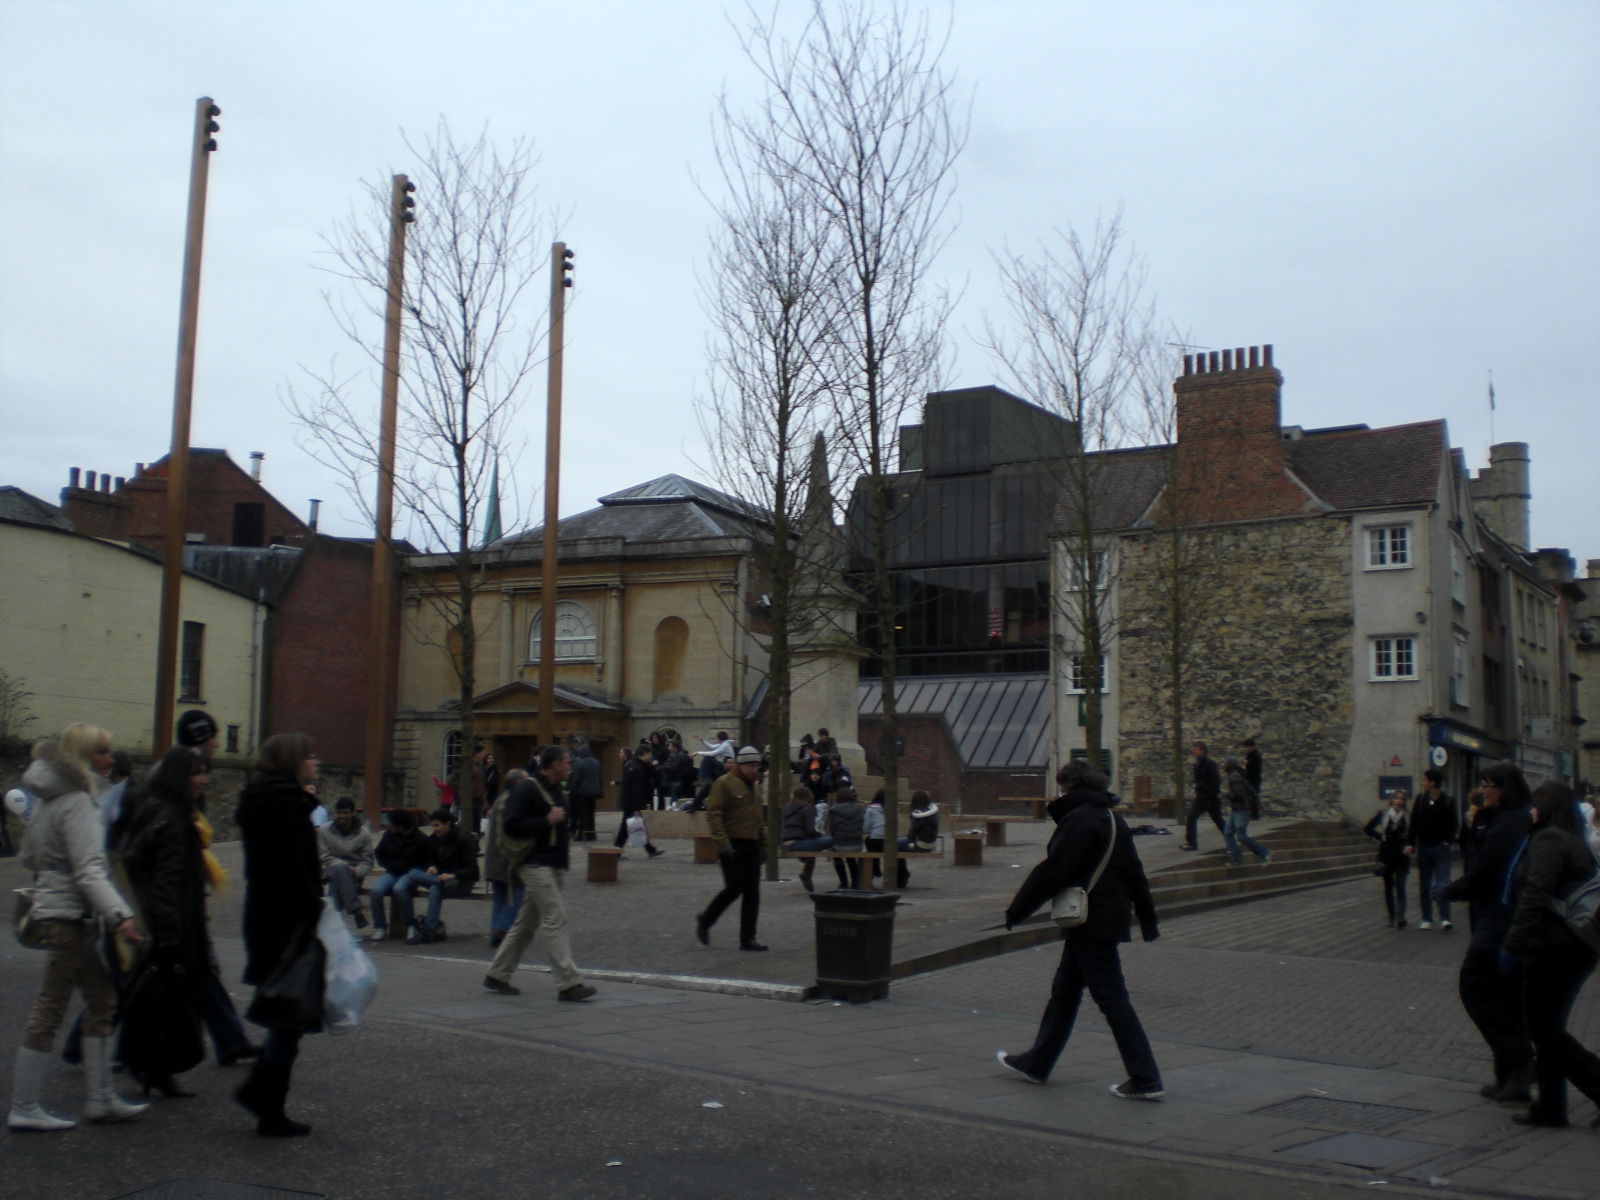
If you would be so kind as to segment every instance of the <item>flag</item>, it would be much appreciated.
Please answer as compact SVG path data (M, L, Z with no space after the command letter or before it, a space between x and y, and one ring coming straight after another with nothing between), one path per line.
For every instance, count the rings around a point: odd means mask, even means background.
M483 539L486 546L502 538L499 493L498 461L496 458L493 467L483 533Z

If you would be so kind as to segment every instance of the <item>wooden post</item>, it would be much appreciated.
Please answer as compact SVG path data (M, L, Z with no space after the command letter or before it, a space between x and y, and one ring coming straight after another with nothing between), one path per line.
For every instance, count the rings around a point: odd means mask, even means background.
M401 173L391 179L390 235L381 390L378 473L372 558L368 687L364 749L364 810L369 826L377 827L384 794L385 749L388 736L389 655L394 584L394 559L392 541L393 503L406 225L413 220L415 186Z
M182 273L176 375L164 518L163 573L158 638L155 706L151 752L158 755L171 745L177 698L180 606L187 510L187 474L205 211L210 153L216 149L217 118L222 112L208 96L196 100L191 149L191 169L185 246Z
M562 241L552 244L545 472L545 509L541 564L541 620L538 735L542 747L555 743L555 622L558 581L557 564L558 542L561 394L563 358L565 290L571 286L572 253Z

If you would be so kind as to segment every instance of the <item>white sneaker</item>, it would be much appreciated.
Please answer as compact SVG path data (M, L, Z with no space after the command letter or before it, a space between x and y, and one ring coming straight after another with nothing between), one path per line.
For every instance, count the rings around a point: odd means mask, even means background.
M1427 930L1432 928L1432 921L1425 920L1420 922L1418 928L1422 930Z
M1441 924L1441 930L1445 932L1452 931L1454 927L1452 922L1449 920L1444 920Z

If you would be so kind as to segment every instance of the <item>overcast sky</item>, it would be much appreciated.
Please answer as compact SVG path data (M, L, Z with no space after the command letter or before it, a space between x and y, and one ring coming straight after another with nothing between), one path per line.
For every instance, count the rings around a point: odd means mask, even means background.
M324 307L320 238L361 199L363 184L409 168L399 131L426 132L442 114L459 133L532 138L540 155L538 190L580 263L568 327L562 514L590 508L598 496L671 471L712 483L694 404L706 394L705 327L695 288L711 218L695 179L709 179L710 113L718 92L755 96L721 3L696 0L168 3L163 0L5 0L0 5L0 374L0 479L55 502L71 466L123 475L168 449L190 126L195 98L211 94L225 111L212 167L192 444L267 453L264 482L292 511L322 497L326 532L365 533L336 479L300 452L281 398L307 367L358 366ZM1237 2L955 0L945 64L973 105L970 141L958 169L955 231L937 271L964 298L950 327L953 387L1000 378L977 341L986 314L1001 317L989 254L1122 209L1166 319L1208 348L1274 343L1287 425L1395 424L1441 417L1475 469L1494 439L1531 444L1534 542L1600 558L1600 69L1600 5L1592 0ZM521 510L536 513L544 400L542 371L526 399Z

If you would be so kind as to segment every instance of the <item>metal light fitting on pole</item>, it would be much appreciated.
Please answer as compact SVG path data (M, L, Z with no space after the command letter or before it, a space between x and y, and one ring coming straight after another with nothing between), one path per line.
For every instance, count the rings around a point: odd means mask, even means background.
M208 96L196 100L191 145L191 170L181 288L175 388L165 498L162 583L158 637L155 709L153 716L151 753L158 756L171 744L177 699L180 607L187 511L189 448L205 213L210 154L216 150L221 109Z

